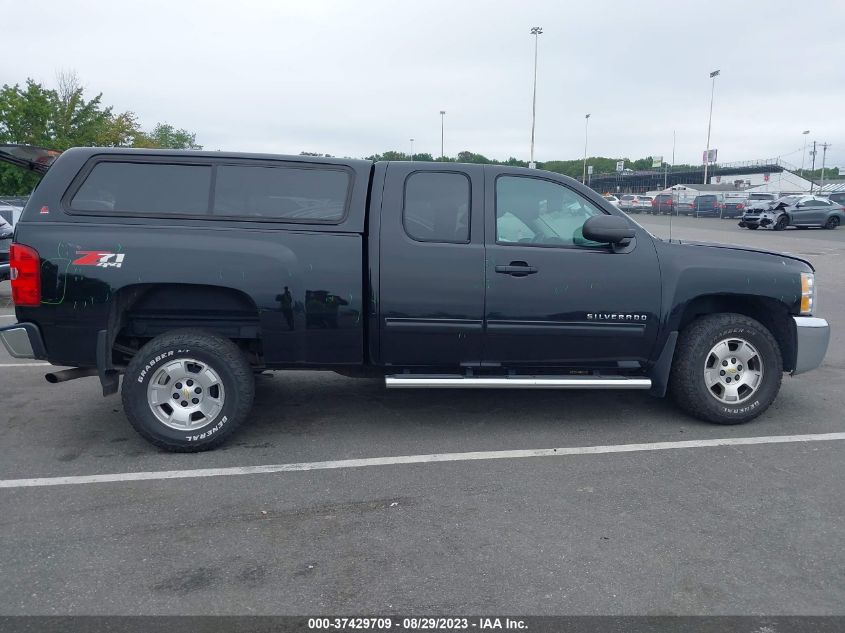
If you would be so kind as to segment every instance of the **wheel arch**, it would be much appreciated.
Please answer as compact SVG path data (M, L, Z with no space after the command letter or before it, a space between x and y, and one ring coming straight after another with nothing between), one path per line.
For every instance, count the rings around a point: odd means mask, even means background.
M261 334L259 310L254 300L240 289L220 285L173 283L130 284L118 290L113 297L109 333L112 361L116 364L122 364L147 341L166 332L187 328L198 328L235 341L244 351L249 352L251 363L256 364L261 362Z
M737 313L755 319L770 331L780 347L784 371L791 371L795 367L796 346L794 321L787 305L773 298L750 295L720 294L705 294L688 301L678 316L674 330L682 331L696 319L704 315L723 313Z

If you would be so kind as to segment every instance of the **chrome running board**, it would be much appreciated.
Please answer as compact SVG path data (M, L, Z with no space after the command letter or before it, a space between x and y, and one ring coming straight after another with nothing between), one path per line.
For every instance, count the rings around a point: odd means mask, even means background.
M455 375L425 375L400 374L385 376L385 384L388 389L399 388L506 388L529 389L624 389L629 390L650 389L652 385L651 379L643 377L578 375L570 376L500 376L496 377L474 376L466 377Z

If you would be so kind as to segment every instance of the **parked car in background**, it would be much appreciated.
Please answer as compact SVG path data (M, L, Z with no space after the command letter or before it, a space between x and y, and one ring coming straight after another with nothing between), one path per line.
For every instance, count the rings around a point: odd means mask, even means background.
M626 194L620 197L619 208L626 212L639 213L646 209L651 209L651 196L644 196L633 194Z
M779 194L766 192L749 193L746 203L746 212L749 210L763 210L768 208L774 202L781 197Z
M828 195L828 200L829 200L838 204L845 206L845 192L836 192Z
M721 204L721 209L720 218L737 218L743 215L745 208L745 204L744 200L738 199L726 199Z
M4 218L0 217L0 282L9 279L9 251L14 231L10 223L5 220Z
M697 195L692 201L686 201L675 203L676 214L699 217L719 217L721 210L721 203L718 195L712 194Z
M653 196L643 195L638 195L633 210L636 212L650 211L652 207Z
M625 194L620 197L618 207L625 211L632 211L636 197L636 196L632 194Z
M720 217L725 218L735 218L739 217L743 214L748 202L748 194L744 192L738 191L736 192L729 192L724 195L721 200L721 210Z
M3 197L5 198L0 198L0 218L2 218L13 227L19 218L26 203L26 198L15 197L11 198Z
M620 206L620 199L616 196L609 194L604 194L603 198L618 208L622 208Z
M722 210L722 203L719 195L713 194L703 194L695 197L693 201L693 209L695 217L720 217Z
M674 212L675 202L672 194L658 194L652 201L652 208L651 210L652 214L671 214Z
M845 222L845 210L843 206L821 196L805 195L791 195L779 199L766 210L750 209L741 218L738 226L754 230L760 227L767 227L776 230L783 230L790 226L794 226L799 228L820 227L828 229L836 229Z

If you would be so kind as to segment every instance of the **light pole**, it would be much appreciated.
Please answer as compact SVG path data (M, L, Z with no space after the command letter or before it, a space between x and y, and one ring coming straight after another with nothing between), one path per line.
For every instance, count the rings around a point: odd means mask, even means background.
M536 114L536 98L537 76L538 45L539 35L543 33L542 27L536 26L531 28L530 33L535 36L534 74L532 105L532 117L531 136L530 155L529 168L535 168L534 155L535 124Z
M588 131L588 124L590 115L589 113L585 115L585 140L584 157L583 172L582 183L585 184L586 183L587 161L587 153Z
M444 146L444 132L445 118L446 110L440 110L441 120L441 160L445 159Z
M710 110L708 122L707 142L705 155L704 180L704 184L707 184L708 180L709 151L710 147L710 141L712 118L713 103L715 86L715 78L720 74L720 70L715 70L710 73L710 77L712 81L711 86L711 95Z
M804 135L804 146L802 154L801 175L803 179L803 174L805 163L806 152L807 142L807 137L811 130L806 130L801 133Z
M414 159L414 138L410 138L409 140L410 140L411 151L410 156L411 161L415 160Z

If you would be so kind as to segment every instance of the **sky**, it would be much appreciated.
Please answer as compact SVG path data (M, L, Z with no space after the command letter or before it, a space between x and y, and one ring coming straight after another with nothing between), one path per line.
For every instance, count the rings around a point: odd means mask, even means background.
M804 140L831 143L826 164L845 167L845 3L841 0L614 1L476 0L257 1L127 0L0 0L5 51L0 58L0 84L24 83L28 77L53 87L58 70L74 70L90 94L100 93L117 111L132 110L147 129L162 121L193 131L205 149L295 154L305 151L360 157L387 150L414 151L440 155L440 110L445 110L445 153L450 156L464 149L500 159L529 157L534 48L531 26L541 26L538 61L535 160L576 159L584 155L585 114L589 112L588 155L636 158L660 154L670 163L675 131L675 163L700 163L706 141L711 89L710 71L717 69L710 146L718 149L720 163L776 157L801 166Z

